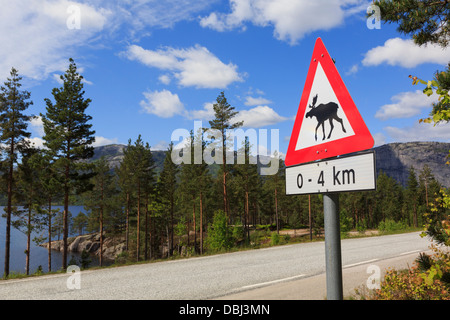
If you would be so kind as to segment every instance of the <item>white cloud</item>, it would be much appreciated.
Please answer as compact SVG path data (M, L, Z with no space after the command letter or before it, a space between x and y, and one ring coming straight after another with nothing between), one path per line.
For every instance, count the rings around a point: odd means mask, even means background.
M191 120L210 120L214 119L214 113L213 104L216 102L209 102L204 104L204 108L200 110L193 110L188 112L187 118Z
M287 120L287 118L283 117L278 114L271 108L267 106L258 106L248 110L241 110L236 116L233 120L235 122L244 121L244 127L251 128L257 128L271 125Z
M383 105L376 113L375 117L381 120L393 119L398 118L408 118L417 115L421 113L422 109L427 108L431 109L432 103L437 101L436 95L426 96L421 90L417 90L413 92L403 92L396 95L390 99L395 103Z
M114 1L108 0L102 0L101 3L116 13L114 18L116 24L129 26L129 31L131 36L138 38L148 34L144 29L148 27L165 28L171 28L177 23L181 21L195 19L200 12L206 9L218 0L166 0L162 1L158 0L126 0L128 1L118 0Z
M386 136L382 133L377 133L373 135L374 141L374 145L376 146L380 146L385 144L386 142Z
M30 143L32 147L33 145L35 148L42 149L44 148L44 140L42 138L38 137L33 137L31 138L26 138L26 141L27 139Z
M160 82L166 85L169 85L171 81L171 80L170 76L165 74L166 75L161 75L158 79Z
M225 31L238 28L245 29L245 23L248 22L261 27L273 26L274 30L274 35L277 39L295 44L306 35L317 30L329 30L344 23L344 18L350 14L366 10L367 6L367 1L355 0L318 0L314 1L306 0L230 0L231 13L221 13L213 12L200 20L200 26L207 27L219 31Z
M68 58L74 54L76 48L90 43L98 36L99 32L103 30L110 12L101 8L96 8L88 4L65 0L23 0L19 1L9 1L1 6L0 15L0 37L2 41L0 48L0 79L8 76L12 66L19 70L19 75L39 80L47 78L50 74L56 71L66 71L68 63ZM72 15L68 8L74 5L80 9L80 29L68 29L67 22Z
M30 126L35 133L41 137L44 135L44 131L42 119L40 116L37 116L30 121Z
M95 136L95 141L93 144L94 147L102 146L112 144L116 144L118 143L118 139L116 138L111 139L100 136Z
M206 48L198 45L185 49L177 49L169 47L156 50L148 50L136 45L132 45L128 47L127 51L121 54L131 60L136 60L149 67L152 67L171 72L181 86L188 87L193 86L199 88L225 88L230 84L236 81L244 81L237 71L237 66L231 63L225 64Z
M362 62L363 66L376 66L385 63L394 66L401 66L407 68L413 68L420 64L427 63L447 64L450 56L450 48L443 48L434 44L430 44L420 47L411 40L409 39L394 38L386 41L383 46L379 46L372 49L367 52Z
M178 95L164 89L165 90L159 91L145 92L143 93L146 99L141 101L140 104L143 110L147 113L153 114L163 118L167 118L172 117L175 115L185 115L186 113L183 103L179 99Z
M249 96L247 97L246 98L245 105L248 106L264 105L272 103L273 102L269 100L262 97L255 98L250 96Z
M155 146L151 146L151 150L155 150L166 151L168 148L169 147L169 143L166 141L162 140L158 142Z
M358 64L354 64L345 74L347 75L351 75L357 73L359 69L359 68Z
M402 142L425 141L434 141L449 142L450 132L450 125L446 123L439 124L435 126L432 124L415 122L414 126L402 128L392 127L391 126L384 128L386 132L391 138L394 142Z

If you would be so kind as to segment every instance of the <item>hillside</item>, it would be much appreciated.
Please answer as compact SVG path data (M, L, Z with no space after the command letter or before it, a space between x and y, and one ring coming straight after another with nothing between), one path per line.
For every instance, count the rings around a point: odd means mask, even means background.
M400 183L405 186L408 177L410 166L414 168L417 174L421 171L424 165L427 163L436 178L443 186L450 187L450 166L445 165L446 159L450 149L450 143L430 142L410 142L408 143L391 143L374 148L376 155L376 167L378 172L381 170ZM98 159L103 156L106 158L112 167L118 167L123 156L123 152L127 145L112 144L95 148L95 154L93 160ZM163 163L165 156L165 151L152 151L155 163L157 173L162 170Z
M406 185L410 167L413 167L417 176L425 164L429 166L435 177L443 186L450 187L450 166L445 165L450 148L450 143L428 142L410 142L408 143L394 143L388 144L374 148L376 153L376 165L378 173L381 170L404 186Z

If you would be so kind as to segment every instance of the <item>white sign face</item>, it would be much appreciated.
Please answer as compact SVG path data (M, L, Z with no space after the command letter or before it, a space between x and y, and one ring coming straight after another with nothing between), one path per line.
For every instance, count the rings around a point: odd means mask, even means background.
M355 134L334 92L322 67L320 61L317 67L308 102L308 104L299 134L295 150L303 149L309 147L321 144L325 142L330 142L354 135ZM326 105L335 103L335 113L327 115L326 121L320 122L320 115L316 114L321 108L328 109L333 105L325 106ZM315 107L319 109L314 110Z
M370 152L351 156L320 161L286 168L286 195L292 195L337 192L371 190L376 190L375 152Z

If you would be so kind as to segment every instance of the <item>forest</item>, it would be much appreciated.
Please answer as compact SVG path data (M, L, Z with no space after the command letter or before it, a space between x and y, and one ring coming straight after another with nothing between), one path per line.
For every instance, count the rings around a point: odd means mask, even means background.
M44 242L62 238L64 243L62 270L67 268L67 246L69 234L100 232L100 252L103 252L104 237L124 238L126 247L124 255L129 262L167 258L182 254L202 254L239 246L251 247L259 230L269 230L276 237L283 228L309 228L319 236L323 227L322 195L285 196L284 162L279 158L279 171L273 175L260 175L260 166L250 163L250 145L248 141L235 152L245 155L245 164L226 164L224 152L222 164L176 164L172 161L173 143L169 145L162 167L157 170L150 145L140 136L129 140L120 165L112 168L104 157L92 162L94 133L87 110L92 100L84 97L83 83L74 61L70 58L68 70L61 77L62 87L52 89L53 99L45 99L46 112L40 115L44 129L44 148L37 148L30 144L27 125L34 117L25 113L32 104L29 92L21 90L21 77L13 67L10 76L0 89L0 138L2 145L1 169L3 182L1 192L5 207L3 215L6 220L5 260L4 277L8 277L11 227L19 229L28 236L28 248L31 241ZM342 193L340 197L341 233L351 230L420 228L424 223L425 215L441 186L426 165L419 173L411 168L407 185L403 186L382 172L378 173L376 191ZM215 119L209 122L210 127L220 131L225 139L216 142L226 147L226 130L241 127L243 123L232 123L237 112L228 102L222 91L214 104ZM69 205L83 204L85 212L71 217ZM28 275L30 254L26 250L27 273ZM55 210L56 203L64 206L64 211ZM196 136L206 148L200 131ZM191 146L195 140L191 132ZM40 234L32 240L32 234ZM100 266L104 260L100 254ZM49 271L51 266L49 253Z

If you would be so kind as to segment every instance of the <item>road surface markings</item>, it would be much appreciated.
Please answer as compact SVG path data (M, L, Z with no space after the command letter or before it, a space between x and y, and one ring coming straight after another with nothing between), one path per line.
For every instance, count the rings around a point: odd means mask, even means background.
M249 289L264 286L273 284L285 281L293 280L307 276L305 274L301 274L296 276L285 278L271 281L254 284L241 287L241 289Z
M360 265L363 265L369 263L374 262L380 259L371 259L373 260L369 260L356 263L343 266L343 268L348 268Z
M405 252L400 254L400 256L405 255L406 255L419 252L424 251L422 250L412 250L414 251Z

